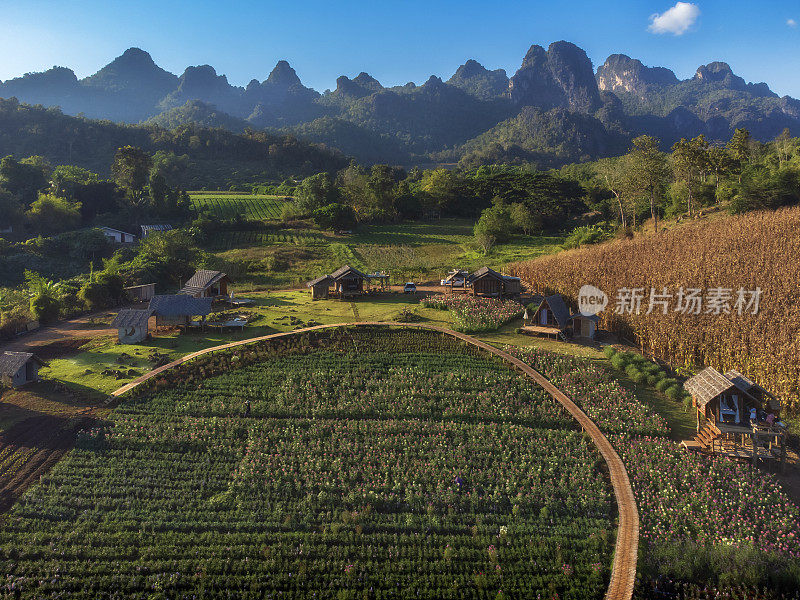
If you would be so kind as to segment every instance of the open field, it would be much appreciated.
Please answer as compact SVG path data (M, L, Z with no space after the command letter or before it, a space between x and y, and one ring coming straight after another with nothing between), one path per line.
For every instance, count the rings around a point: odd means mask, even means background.
M211 194L200 194L194 193L190 194L191 206L196 212L204 211L216 219L233 219L240 217L245 220L267 220L280 218L285 198L280 196L238 194L220 192Z
M294 286L336 269L345 264L370 272L387 271L391 273L393 283L400 284L407 280L422 282L437 282L452 268L475 270L485 265L502 271L508 262L530 259L559 251L562 238L543 236L515 236L509 243L497 245L486 256L475 248L472 233L472 222L465 219L442 219L429 222L408 222L390 225L364 225L350 235L337 235L312 228L288 228L266 231L239 231L221 232L210 242L209 247L225 270L236 278L237 288L243 290Z
M430 336L400 331L385 335L363 336L309 352L257 357L241 367L201 372L187 364L176 382L129 399L114 412L112 428L94 430L80 439L79 446L14 507L0 533L0 548L15 561L4 584L22 588L24 597L64 594L77 598L117 593L187 597L264 597L265 592L301 598L414 598L520 597L602 598L607 582L613 538L613 503L608 480L598 467L599 455L561 406L528 380L496 362L443 347L436 352Z

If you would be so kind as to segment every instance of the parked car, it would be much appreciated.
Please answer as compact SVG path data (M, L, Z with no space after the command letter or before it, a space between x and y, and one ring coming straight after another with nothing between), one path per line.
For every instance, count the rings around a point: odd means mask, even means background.
M403 293L408 293L415 294L417 290L416 287L415 283L411 282L407 282L404 286Z

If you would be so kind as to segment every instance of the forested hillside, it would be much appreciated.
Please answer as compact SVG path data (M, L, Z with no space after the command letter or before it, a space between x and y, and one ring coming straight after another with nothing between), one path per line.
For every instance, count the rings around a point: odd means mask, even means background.
M299 140L293 135L251 131L239 134L217 127L211 128L189 123L169 130L155 125L126 125L67 116L57 109L21 104L15 100L0 100L0 156L14 155L20 158L40 154L55 164L73 164L107 175L116 150L129 144L152 152L163 151L188 157L193 174L186 186L196 188L207 186L217 187L227 181L239 179L243 182L278 180L295 175L309 175L320 171L335 170L347 164L345 158L338 152Z

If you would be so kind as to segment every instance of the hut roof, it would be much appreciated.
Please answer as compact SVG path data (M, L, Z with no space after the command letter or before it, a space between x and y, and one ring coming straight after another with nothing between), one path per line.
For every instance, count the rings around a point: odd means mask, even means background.
M504 281L504 276L496 271L486 266L479 269L473 273L468 277L468 281L471 282L488 276L496 279L500 281Z
M224 279L231 280L226 274L220 271L200 269L196 271L194 275L185 283L179 294L187 294L191 295L205 290Z
M330 275L324 275L317 278L307 282L307 287L314 287L327 281L329 283L333 280Z
M569 321L577 318L581 318L593 321L596 323L600 320L598 315L585 315L581 313L575 313L569 317Z
M212 303L212 298L197 298L186 295L156 295L150 300L149 307L153 314L164 317L191 316L206 316L211 313Z
M0 357L0 374L10 377L17 373L20 369L31 360L38 362L41 366L47 364L32 353L24 352L20 352L4 351Z
M168 231L172 230L172 225L168 224L151 224L149 225L141 225L140 228L143 235L147 235L149 232L154 231L159 232L164 231Z
M770 407L776 410L780 408L780 401L772 394L736 370L730 370L723 375L728 379L739 389L746 393L750 394L756 391L760 392L761 395L767 399Z
M338 280L344 278L348 275L352 275L358 278L364 279L367 278L367 275L356 269L348 265L344 265L339 269L330 274L330 277L334 280Z
M712 367L708 367L691 378L684 384L684 388L694 396L699 407L705 407L709 401L731 388L736 387L734 383L724 375Z
M152 309L130 309L126 308L120 310L110 325L113 327L119 328L140 327L145 327L153 313Z
M535 313L541 309L542 305L546 303L552 312L555 319L561 329L565 328L571 318L569 311L562 297L558 293L545 298L541 301L536 309Z

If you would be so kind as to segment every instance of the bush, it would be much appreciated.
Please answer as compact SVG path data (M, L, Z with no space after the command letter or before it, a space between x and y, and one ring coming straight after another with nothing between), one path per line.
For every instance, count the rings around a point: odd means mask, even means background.
M313 211L312 215L315 222L320 228L333 230L342 229L351 229L356 223L356 215L352 207L334 202Z
M684 396L683 400L684 408L686 412L690 412L693 408L693 401L691 397L692 396Z
M668 388L678 384L678 383L675 379L669 378L664 378L655 385L655 388L659 391L664 392Z
M617 353L611 358L611 362L613 367L619 370L625 370L629 363L624 353Z
M651 374L646 376L646 380L647 384L648 385L652 387L656 385L655 384L661 380L658 376L654 374Z
M677 385L673 385L664 390L665 395L672 400L678 400L681 396L681 387Z
M603 351L604 355L609 359L613 357L617 354L618 354L617 350L612 346L606 346Z
M640 383L645 379L646 375L639 370L636 366L631 364L632 365L628 365L625 371L629 378L635 383Z
M60 309L60 304L57 299L47 295L38 295L31 299L31 312L36 320L37 320L43 325L50 324L58 320Z

